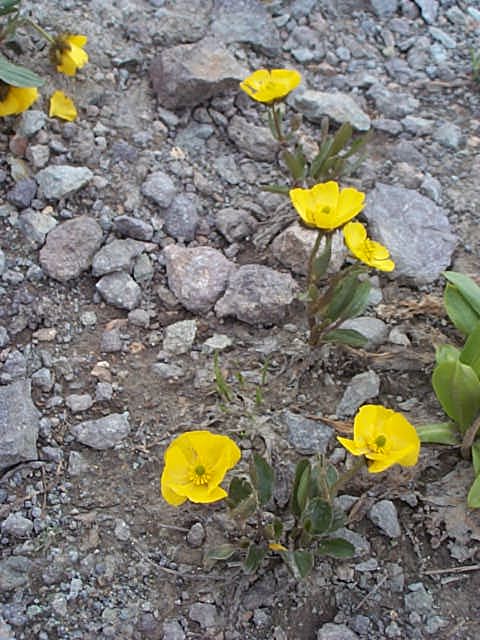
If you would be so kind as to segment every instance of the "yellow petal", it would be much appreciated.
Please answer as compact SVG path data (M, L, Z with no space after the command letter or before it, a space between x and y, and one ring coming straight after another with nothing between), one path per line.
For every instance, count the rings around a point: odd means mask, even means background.
M368 451L368 447L361 443L357 441L337 436L337 440L354 456L365 455Z
M246 92L250 97L259 102L268 103L281 99L287 96L293 89L297 87L301 80L301 76L296 70L278 69L271 70L261 69L254 72L240 83L240 88Z
M81 48L87 43L87 37L80 34L59 35L52 46L54 57L57 62L57 71L69 76L74 76L77 70L83 67L88 61L88 54Z
M343 232L346 245L355 256L357 255L357 251L360 249L367 238L367 232L365 228L361 223L357 222L348 222L343 228Z
M70 44L76 45L78 47L84 47L87 42L87 36L80 34L68 34L65 38L66 41Z
M61 91L56 90L50 99L49 117L57 117L69 121L75 120L77 116L77 110L72 100Z
M227 492L220 487L208 487L208 485L196 485L192 483L187 485L177 485L173 484L169 486L174 492L185 497L192 502L197 503L209 503L217 501L224 498L228 495Z
M162 496L166 502L174 506L178 506L184 503L187 498L178 494L173 491L164 479L163 475L162 473L161 486L161 490Z
M353 188L346 188L341 190L338 201L338 216L343 220L341 224L343 224L358 214L364 208L365 194Z
M288 550L283 544L273 542L268 544L268 548L273 551L279 552L282 551L288 551Z
M20 87L10 86L8 89L7 94L4 100L0 100L0 116L7 116L20 114L28 109L38 98L38 90L33 87Z

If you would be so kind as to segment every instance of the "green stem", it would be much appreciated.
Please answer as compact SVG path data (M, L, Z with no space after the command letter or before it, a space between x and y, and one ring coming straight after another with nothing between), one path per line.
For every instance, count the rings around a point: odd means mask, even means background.
M49 34L41 27L29 18L27 17L28 18L24 18L24 22L27 23L33 28L44 38L49 42L52 44L55 42L55 38Z
M279 112L277 110L274 103L271 104L272 116L277 137L277 139L282 145L285 141L285 139L282 132L281 127L279 116Z
M470 427L468 428L463 437L461 448L461 454L464 459L469 460L471 457L471 448L480 429L480 416L477 417Z
M360 456L355 462L349 470L342 474L331 488L331 494L333 500L337 495L339 490L353 478L357 473L357 472L365 466L365 460L363 456Z

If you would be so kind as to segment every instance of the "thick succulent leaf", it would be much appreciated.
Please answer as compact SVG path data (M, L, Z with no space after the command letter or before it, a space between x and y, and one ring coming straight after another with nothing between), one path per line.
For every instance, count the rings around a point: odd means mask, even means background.
M452 422L444 422L442 423L434 423L416 426L417 433L422 443L438 444L453 445L460 444L460 436L458 426Z
M470 366L475 372L480 379L480 321L469 335L463 348L460 354L460 361Z
M468 276L464 274L452 271L447 271L443 274L448 281L454 285L475 311L476 313L480 315L480 287Z
M432 385L439 401L446 414L458 424L463 434L480 412L480 381L471 367L458 361L446 361L436 366L432 376Z
M435 357L437 365L447 361L454 361L459 359L460 355L460 350L452 345L448 344L443 344L436 347Z
M467 500L468 507L473 508L480 508L480 475L477 476L468 493Z
M457 329L463 334L468 335L474 330L480 320L480 315L475 309L456 287L451 284L447 284L444 293L444 302L447 313L450 319Z

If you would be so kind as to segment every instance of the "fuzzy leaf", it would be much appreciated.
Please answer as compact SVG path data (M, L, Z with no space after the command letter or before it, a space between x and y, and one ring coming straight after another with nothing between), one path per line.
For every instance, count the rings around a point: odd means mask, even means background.
M302 549L294 551L284 551L280 553L285 563L291 572L295 579L303 579L310 573L314 565L314 557L312 553Z
M263 547L256 545L252 543L248 548L247 555L244 561L243 566L244 570L248 575L253 574L257 570L266 554L267 550Z
M351 543L344 539L340 538L330 538L332 539L325 540L319 543L317 550L318 554L327 555L336 558L345 558L352 557L355 552L355 547Z
M307 504L302 514L302 523L305 530L312 535L320 535L328 531L332 522L332 509L329 503L319 497L314 497Z
M249 482L245 478L233 477L230 483L227 500L226 500L228 507L232 509L236 508L239 504L245 500L253 493L253 489Z
M223 561L229 559L238 549L233 545L226 543L207 550L204 556L204 564L207 568L211 568L217 561Z
M266 504L271 498L273 490L274 478L274 474L273 470L263 457L254 452L250 462L250 475L252 483L257 492L259 504L262 506Z
M446 361L435 367L432 377L432 385L439 401L446 414L458 424L462 433L470 426L480 410L480 381L471 367L458 361Z
M20 87L38 87L43 84L43 80L35 73L23 67L14 64L8 61L7 59L0 55L0 80L11 86Z

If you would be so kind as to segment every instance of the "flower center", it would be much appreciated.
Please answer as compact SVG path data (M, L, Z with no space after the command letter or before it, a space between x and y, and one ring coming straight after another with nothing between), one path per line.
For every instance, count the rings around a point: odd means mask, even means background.
M210 474L208 473L203 465L199 464L194 469L190 479L193 484L197 486L208 484L210 478Z
M373 445L374 445L375 452L383 452L384 449L387 441L385 436L381 434L375 438Z
M326 205L322 207L321 212L323 214L330 214L332 210L330 206Z

